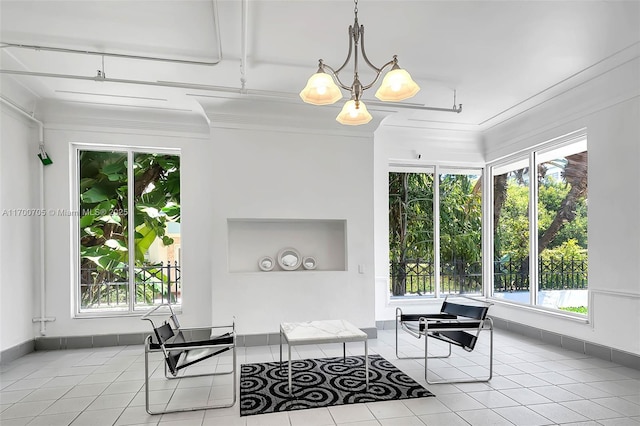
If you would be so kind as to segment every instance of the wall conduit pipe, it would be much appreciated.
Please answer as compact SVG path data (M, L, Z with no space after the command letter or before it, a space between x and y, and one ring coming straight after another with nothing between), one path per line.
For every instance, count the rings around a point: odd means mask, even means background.
M246 87L246 75L247 53L248 25L248 0L242 0L241 27L241 48L242 50L241 55L240 74L241 88L242 92L245 93Z
M46 317L46 284L45 251L45 215L40 213L39 220L40 266L40 317L31 319L34 322L40 322L40 335L46 336L46 322L56 321L51 317ZM44 124L20 107L4 97L0 96L0 101L37 124L38 130L39 146L44 153ZM40 168L39 177L40 181L39 202L41 212L45 212L44 193L44 164L40 162Z

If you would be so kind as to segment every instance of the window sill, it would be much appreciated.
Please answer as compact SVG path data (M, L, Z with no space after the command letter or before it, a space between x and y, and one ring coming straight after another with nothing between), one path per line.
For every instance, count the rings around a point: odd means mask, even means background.
M518 303L509 301L499 298L488 298L487 300L496 305L502 305L502 306L515 308L530 312L540 313L558 318L565 319L586 324L589 324L589 319L587 315L584 315L556 309Z
M127 311L117 312L88 312L76 313L72 319L93 319L116 318L120 318L141 317L147 313L147 310L142 310L138 311L132 312ZM172 305L173 309L176 314L182 314L181 307L176 306ZM153 316L167 316L166 310L159 313L150 315Z

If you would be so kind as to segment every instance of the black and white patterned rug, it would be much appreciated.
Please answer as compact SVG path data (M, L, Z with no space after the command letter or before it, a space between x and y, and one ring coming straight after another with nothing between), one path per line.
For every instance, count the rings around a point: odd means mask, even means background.
M322 407L337 405L434 396L434 395L381 356L374 354L369 356L369 387L367 391L365 383L364 356L346 357L346 363L343 357L297 360L292 361L293 396L289 396L288 389L287 363L276 362L245 364L241 365L240 390L240 416Z

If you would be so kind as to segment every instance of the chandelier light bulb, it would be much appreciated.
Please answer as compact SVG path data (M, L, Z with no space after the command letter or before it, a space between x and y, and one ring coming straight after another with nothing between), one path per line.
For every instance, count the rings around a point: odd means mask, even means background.
M400 68L395 65L385 76L382 83L375 96L382 101L401 101L413 97L420 89L418 85L413 81L409 73L405 70Z
M335 83L332 77L328 74L320 70L310 77L305 88L300 93L300 97L304 102L315 105L324 105L333 104L343 97L341 90Z
M353 99L346 102L336 119L340 123L346 125L360 125L368 123L372 120L372 116L368 111L364 102L360 101L357 102Z

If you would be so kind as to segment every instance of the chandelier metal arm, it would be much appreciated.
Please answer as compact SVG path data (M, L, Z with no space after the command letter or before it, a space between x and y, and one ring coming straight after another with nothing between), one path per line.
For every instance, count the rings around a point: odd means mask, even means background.
M376 71L376 76L370 84L363 86L363 90L371 88L378 80L383 71L389 66L394 64L397 60L395 54L392 60L386 63L381 67L379 68L372 64L368 58L366 54L365 47L365 41L364 26L362 25L360 29L361 43L361 50L362 56L366 63L369 67Z
M395 60L391 60L385 64L379 69L375 67L372 67L375 69L377 73L374 79L370 84L363 86L363 90L369 89L370 88L378 81L380 76L384 70L384 69L390 65L394 64ZM364 56L366 61L366 58L363 49L363 58Z
M329 70L331 74L335 79L337 83L342 89L351 91L351 86L348 86L343 83L340 79L338 73L339 71L334 70L332 67L324 63L322 65L323 69Z
M353 52L353 37L354 39L353 32L353 26L350 25L348 29L349 39L349 44L348 53L347 57L344 62L337 70L333 71L335 76L336 75L346 67L350 60Z
M385 64L383 67L379 68L372 64L368 58L366 54L365 48L364 31L364 26L363 24L360 28L361 42L361 50L363 58L369 67L370 67L376 71L379 77L380 74L383 70L389 63ZM390 62L393 63L393 60Z
M347 57L344 62L337 70L333 68L329 65L320 60L320 67L323 71L325 70L329 70L331 74L342 89L351 91L353 86L348 86L341 81L339 77L340 71L346 67L350 60L353 52L353 26L349 26L348 30L349 36L349 45Z
M354 26L349 26L349 47L347 57L342 65L337 69L335 69L321 60L321 68L324 70L329 70L331 74L335 79L338 85L344 90L353 91L353 85L350 86L343 83L338 75L348 64L354 52L354 46L353 41L356 36L354 33ZM375 78L368 84L362 86L362 91L369 89L378 81L383 71L388 67L394 64L397 60L395 54L393 59L386 63L382 67L378 67L371 63L366 54L364 43L364 25L360 25L359 30L358 37L360 41L361 45L360 51L366 64L376 72ZM356 44L355 49L355 75L357 76L358 72L357 59L358 47Z

